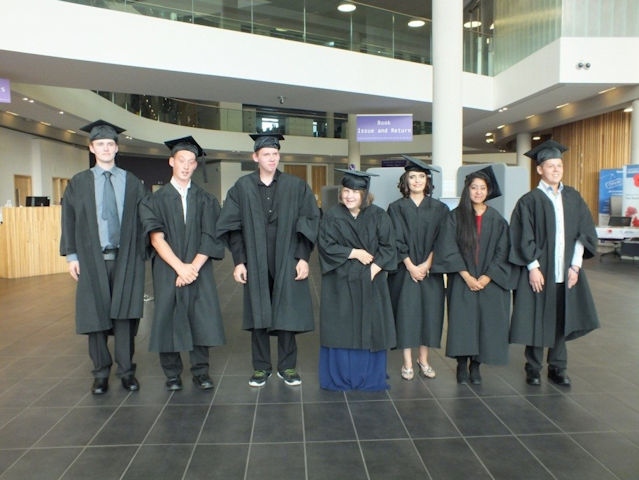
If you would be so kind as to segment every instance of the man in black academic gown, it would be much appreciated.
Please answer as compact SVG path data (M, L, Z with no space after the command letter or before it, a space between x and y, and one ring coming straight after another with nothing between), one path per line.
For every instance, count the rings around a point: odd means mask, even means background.
M525 154L535 160L537 173L541 176L539 186L520 198L513 211L510 225L511 247L509 260L519 267L511 324L510 342L526 345L526 380L529 385L540 385L540 371L542 367L544 346L548 348L548 378L557 385L570 387L571 381L567 374L567 354L566 341L582 336L599 327L599 323L593 300L582 264L583 258L592 258L596 252L597 237L593 220L587 205L576 190L562 183L563 167L562 153L568 148L550 139Z
M296 333L312 331L314 327L312 303L308 279L309 268L308 260L317 238L319 223L319 212L313 192L307 183L297 177L278 171L280 142L284 137L279 134L256 134L250 136L255 140L253 158L258 167L256 171L239 179L228 192L217 227L218 236L228 241L235 266L233 274L235 281L244 285L243 329L252 331L252 357L254 372L249 381L249 386L262 387L272 372L270 353L270 334L278 337L278 355L277 372L287 385L300 385L301 380L296 368L297 356Z
M140 386L135 376L135 365L132 361L134 350L134 339L143 310L144 282L144 245L138 213L138 206L146 194L144 187L136 176L115 166L115 157L118 150L118 134L124 130L101 119L81 128L90 134L89 151L95 155L95 166L74 176L65 190L62 205L62 225L60 253L67 258L70 275L77 281L76 304L76 333L88 335L90 357L94 364L92 393L98 395L107 392L112 358L107 346L109 333L114 334L114 356L118 366L117 373L125 390L136 391Z
M219 203L215 197L194 183L191 178L198 165L197 159L203 156L203 150L192 136L165 142L171 153L169 164L172 168L172 177L169 183L141 203L140 214L144 227L154 249L152 264L155 305L149 349L159 353L160 363L167 378L166 385L169 391L182 390L181 374L183 369L180 351L189 351L193 383L202 390L212 389L214 385L209 375L209 347L221 345L225 342L221 313L213 271L212 259L223 259L225 245L215 237L215 227L220 211Z

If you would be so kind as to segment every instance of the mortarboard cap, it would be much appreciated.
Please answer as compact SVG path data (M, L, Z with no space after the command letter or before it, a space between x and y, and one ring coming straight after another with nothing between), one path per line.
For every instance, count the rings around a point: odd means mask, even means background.
M486 167L472 172L466 176L466 180L469 185L473 178L483 178L487 181L489 192L486 198L487 201L498 197L502 195L496 176L492 167L488 166Z
M534 160L538 166L546 160L553 158L562 158L562 154L569 148L553 140L547 140L524 154Z
M101 139L110 139L118 142L118 134L126 130L122 128L100 119L80 128L80 130L88 132L90 141Z
M335 170L344 173L344 175L341 182L344 187L349 188L355 190L368 190L370 183L370 177L380 175L354 170L336 168Z
M164 142L171 152L171 156L175 155L179 151L184 150L189 151L195 154L196 158L206 155L201 147L195 140L192 136L188 136L181 138Z
M259 133L255 134L250 134L250 137L255 141L254 146L254 152L256 152L262 148L268 147L273 148L280 149L280 145L279 141L284 139L283 135L276 133Z
M435 167L427 164L423 161L417 158L402 154L401 156L406 160L405 169L406 171L415 170L419 171L423 171L428 174L432 174L433 171L440 171L439 167Z

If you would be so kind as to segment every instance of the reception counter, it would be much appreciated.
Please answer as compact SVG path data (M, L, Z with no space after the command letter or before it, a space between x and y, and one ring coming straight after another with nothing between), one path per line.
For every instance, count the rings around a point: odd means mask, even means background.
M0 224L0 278L18 278L64 272L68 271L65 258L59 255L59 248L61 224L61 206L51 206L47 207L2 207L2 224Z

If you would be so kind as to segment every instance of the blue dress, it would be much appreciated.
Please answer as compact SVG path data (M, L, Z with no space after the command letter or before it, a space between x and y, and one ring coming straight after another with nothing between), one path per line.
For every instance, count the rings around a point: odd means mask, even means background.
M321 388L336 391L358 390L367 391L378 391L390 388L387 382L387 350L373 352L366 350L320 347L319 368L319 380Z
M322 271L322 285L320 307L320 355L319 370L320 386L325 389L338 391L355 390L375 391L388 389L386 370L387 362L387 350L396 346L396 334L386 272L395 268L397 264L394 234L390 218L384 210L372 204L361 211L357 217L353 217L344 205L338 204L325 213L321 221L318 246ZM371 265L364 265L357 260L348 258L353 249L363 249L372 254L375 262L382 269L371 282Z

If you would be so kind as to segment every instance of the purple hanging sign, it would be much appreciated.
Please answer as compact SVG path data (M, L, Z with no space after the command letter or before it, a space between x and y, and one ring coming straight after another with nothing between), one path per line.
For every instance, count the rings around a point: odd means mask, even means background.
M357 115L356 125L358 142L411 142L413 139L413 118L412 114L398 114L394 115Z
M0 78L0 103L11 103L11 94L10 83L9 79L6 79Z

